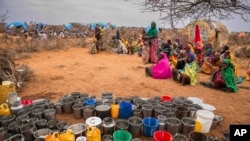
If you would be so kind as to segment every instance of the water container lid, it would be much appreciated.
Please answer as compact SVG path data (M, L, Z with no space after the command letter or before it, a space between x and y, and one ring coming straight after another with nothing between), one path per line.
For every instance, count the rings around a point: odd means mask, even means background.
M217 109L215 107L209 104L208 104L207 104L204 103L199 106L203 106L201 107L205 110L211 111L209 112L213 112Z
M203 103L203 100L199 98L195 97L188 97L187 100L191 100L193 103L194 104L199 104Z
M94 127L101 125L102 121L102 119L98 117L89 117L88 119L87 117L86 124L89 126L96 126Z

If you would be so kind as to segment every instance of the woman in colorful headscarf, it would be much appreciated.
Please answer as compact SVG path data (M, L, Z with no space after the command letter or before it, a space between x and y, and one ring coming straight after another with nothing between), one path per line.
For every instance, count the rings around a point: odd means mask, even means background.
M238 67L235 62L234 55L230 53L230 50L226 50L224 54L223 59L229 59L234 66L234 74L236 78L238 75Z
M213 63L212 65L213 54L212 45L210 44L208 44L204 46L204 54L203 52L204 56L204 61L201 67L201 72L207 74L211 74L214 70Z
M174 68L172 71L173 75L173 79L176 81L181 82L183 86L184 85L188 84L191 85L196 85L198 83L197 79L198 69L198 65L195 60L195 55L193 53L189 52L187 54L187 58L185 66L183 70L178 70Z
M158 33L157 29L156 24L155 22L151 22L151 28L146 32L146 36L149 40L150 50L150 54L149 61L152 63L157 63L157 58L158 42Z
M164 79L171 78L172 76L172 72L170 64L168 59L165 53L163 52L162 52L158 54L158 59L159 59L158 63L153 65L150 67L146 67L145 70L146 76L152 76L152 78L157 79Z
M213 72L212 77L211 76L212 85L214 88L223 90L232 92L236 92L237 90L237 88L234 73L234 66L232 62L228 59L224 59L219 69Z

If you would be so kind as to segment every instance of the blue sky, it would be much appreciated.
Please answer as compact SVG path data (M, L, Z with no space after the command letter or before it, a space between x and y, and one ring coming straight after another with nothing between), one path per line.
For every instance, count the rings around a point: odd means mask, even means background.
M83 23L98 22L110 22L119 26L132 26L145 27L150 25L151 21L156 21L157 25L161 27L169 28L171 26L162 24L162 21L159 21L160 15L159 13L142 13L141 10L143 8L136 4L134 4L142 0L127 0L129 1L121 0L0 0L0 14L2 14L7 10L9 11L8 15L9 17L7 22L20 21L24 21L28 22L30 21L43 22L49 24L65 24L71 22ZM250 31L250 23L245 22L241 19L239 17L235 17L234 19L226 21L219 21L226 25L229 31ZM185 25L180 24L178 27L182 29Z

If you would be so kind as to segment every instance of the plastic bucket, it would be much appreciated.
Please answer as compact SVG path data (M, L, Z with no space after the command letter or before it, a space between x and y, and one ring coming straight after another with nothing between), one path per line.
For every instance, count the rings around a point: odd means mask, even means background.
M171 118L167 118L166 125L167 123L167 131L173 135L175 135L177 132L178 134L181 128L181 123L180 119L179 119L175 117L169 117Z
M188 137L182 134L181 134L178 133L174 135L173 140L174 141L189 141L189 139L187 138Z
M129 130L133 137L134 138L139 138L141 136L142 124L142 119L138 117L130 117L128 120L129 126Z
M189 140L192 141L208 141L207 136L205 134L198 132L190 132L189 135Z
M171 101L172 99L172 97L167 95L165 95L161 97L161 102L167 101Z
M148 137L152 137L155 131L157 131L159 126L159 121L155 118L149 117L147 117L143 119L143 130L144 136Z
M200 132L204 133L208 133L209 132L213 121L214 115L212 112L205 110L198 110L197 113L197 120L201 123L202 127Z
M131 141L132 137L131 133L127 132L129 131L123 130L118 130L114 132L113 135L114 141Z
M127 119L132 116L132 104L129 102L125 101L121 101L119 104L119 118L122 118Z
M85 99L84 102L84 106L91 105L91 106L95 106L96 104L96 100L94 99Z
M217 109L215 107L209 104L206 104L204 103L199 105L204 109L202 110L207 110L211 112L213 112Z
M195 125L195 119L188 117L184 117L184 119L183 117L181 121L182 123L182 132L181 133L187 136L188 136L189 133L193 131L194 131Z
M187 100L191 100L193 103L194 104L202 104L203 102L203 100L199 98L195 97L188 97Z
M156 131L155 133L154 131L153 139L154 137L154 141L172 141L173 139L172 135L168 132L164 131Z

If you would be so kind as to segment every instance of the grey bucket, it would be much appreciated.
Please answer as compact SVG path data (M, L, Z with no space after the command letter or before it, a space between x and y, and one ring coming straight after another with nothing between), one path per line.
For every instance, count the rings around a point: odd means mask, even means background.
M142 118L142 111L139 109L133 109L133 116L139 117Z
M156 105L156 106L154 107L153 114L156 119L159 115L163 115L165 111L165 107L160 105Z
M157 118L159 122L159 130L166 131L166 118L167 120L166 116L162 115L159 115Z
M184 118L182 117L187 117L188 115L188 108L184 106L177 106L175 107L176 111L176 117L180 119Z
M181 133L185 135L186 136L188 136L190 132L194 131L195 125L195 119L188 117L184 117L184 119L183 117L181 121L182 123L182 129Z
M94 116L95 112L95 107L91 105L86 105L88 106L84 106L83 109L83 115L84 119L88 119L90 117Z
M48 121L56 119L56 110L51 108L52 109L48 109L44 110L44 118L48 120Z
M62 103L55 103L55 107L57 115L58 114L62 114L63 112L63 107Z
M177 132L178 134L181 128L181 123L180 119L179 119L175 117L170 117L169 119L168 117L166 123L167 127L167 131L173 135L174 136Z
M208 139L206 135L200 132L190 132L189 135L189 140L192 141L208 141Z
M70 97L67 97L62 99L63 109L64 113L69 114L71 114L73 111L72 107L73 105L74 99Z
M27 141L33 141L34 137L33 135L36 130L37 130L35 125L32 123L28 123L24 124L21 128L20 127L21 133L25 139Z
M82 117L83 113L83 105L78 104L74 104L76 105L73 105L72 109L73 107L73 117L76 119L78 119Z
M173 140L174 141L189 141L188 137L182 134L178 133L174 135Z
M143 106L142 104L142 110L143 118L148 117L152 117L153 109L154 107L152 105L148 104L144 104Z
M175 116L175 112L176 110L172 108L165 108L165 112L164 112L166 117L174 117Z
M43 114L44 108L34 108L31 112L31 117L39 117L37 118L41 119L43 118Z
M40 139L45 139L46 135L47 135L51 134L51 130L46 128L42 129L40 129L35 131L34 134L34 138L37 139L42 138Z
M106 134L105 133L102 137L102 140L100 141L113 141L114 140L112 135Z
M119 119L116 121L115 130L127 130L128 132L129 128L129 125L128 120L123 119Z
M17 134L9 138L9 141L25 141L25 140L22 134Z
M113 118L109 117L105 117L102 122L102 134L106 134L113 135L113 133L115 129L115 122Z
M132 135L133 138L137 138L141 137L142 125L143 123L141 118L137 117L130 117L128 120L129 126L129 130Z

